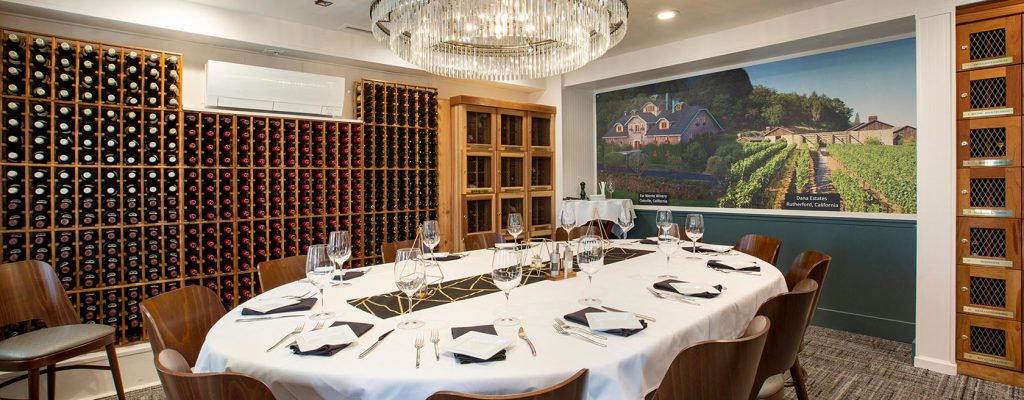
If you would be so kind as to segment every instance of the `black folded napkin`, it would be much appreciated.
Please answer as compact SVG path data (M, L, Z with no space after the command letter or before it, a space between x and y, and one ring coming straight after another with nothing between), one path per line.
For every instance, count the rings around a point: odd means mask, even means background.
M463 257L461 257L454 255L447 255L449 256L441 257L433 257L432 259L436 261L443 261L441 262L448 261L452 261L461 259Z
M344 274L344 279L345 281L363 276L367 271L362 270L360 271L346 271ZM337 281L341 281L343 277L336 275L331 279Z
M641 239L639 242L639 243L649 245L657 245L660 243L656 240L646 239Z
M742 271L757 272L762 271L760 267L756 265L752 265L748 267L736 268L732 266L723 263L718 260L709 260L707 264L709 267L716 268L731 270Z
M297 355L304 355L331 356L349 346L352 343L337 345L324 345L319 348L303 352L299 351L298 345L295 342L288 347ZM372 329L374 325L366 323L354 322L341 321L332 323L329 328L347 324L358 337L360 337L367 332Z
M298 303L284 306L263 313L247 308L243 308L241 315L247 316L254 315L261 315L301 311L308 311L315 305L318 299L314 297L310 298L300 299Z
M458 327L451 327L452 338L455 339L469 332L474 331L487 334L497 335L496 331L493 325L479 325L481 326ZM462 354L453 354L457 361L461 364L479 363L486 362L501 361L506 359L506 350L503 349L490 358L485 360Z
M588 321L586 317L586 313L608 312L604 310L592 307L588 307L581 310L563 316L566 320L589 327ZM646 321L640 320L639 321L643 328L637 329L620 329L601 331L602 332L624 337L628 337L640 332L647 327Z
M672 279L668 279L663 281L655 283L654 288L661 290L680 294L685 296L707 298L714 298L720 295L723 288L722 284L713 286L715 288L719 290L719 293L708 293L708 292L696 294L683 294L678 292L675 288L670 285L673 283L687 283L683 281Z
M721 252L713 250L708 248L698 247L695 250L693 246L683 246L683 250L688 252L695 253L711 253L716 254Z

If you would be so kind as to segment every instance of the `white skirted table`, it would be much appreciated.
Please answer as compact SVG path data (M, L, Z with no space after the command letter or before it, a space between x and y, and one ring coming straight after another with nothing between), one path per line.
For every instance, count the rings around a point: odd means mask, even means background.
M637 217L631 199L604 199L602 200L563 200L561 206L563 210L567 208L574 211L576 226L582 226L594 220L605 220L615 223L614 234L620 234L622 233L619 223L627 216L631 221Z
M414 311L410 316L426 322L426 326L417 330L396 330L363 360L356 357L406 316L382 319L349 304L345 301L395 291L392 264L371 267L367 275L351 280L352 286L328 288L326 303L339 320L369 323L375 326L354 344L332 356L300 356L283 346L270 352L264 351L306 317L237 323L242 306L231 311L210 330L193 371L198 372L240 372L265 382L279 399L422 399L442 389L484 394L507 394L524 392L556 384L584 368L590 369L586 398L605 400L638 399L657 386L678 352L687 346L704 340L733 338L740 334L763 301L787 290L782 273L774 267L744 254L714 257L760 264L761 275L717 272L706 267L704 261L686 260L679 251L668 265L656 246L615 240L617 246L634 250L633 257L607 265L593 278L593 292L608 306L654 317L648 328L630 337L608 336L606 348L555 333L553 319L585 308L577 302L588 286L585 275L559 281L542 280L513 289L510 297L525 330L538 349L533 357L528 346L516 337L516 328L497 327L498 334L516 339L507 350L507 360L475 364L460 364L446 353L436 362L430 338L431 329L439 329L442 347L452 340L450 328L490 324L506 299L499 291ZM654 297L646 290L659 280L655 277L670 271L681 280L724 285L723 295L710 299L695 299L699 306ZM449 281L490 273L491 250L479 250L457 261L441 262ZM258 302L287 295L300 295L310 291L310 284L296 282L267 291L251 301ZM415 368L415 340L419 335L427 339L421 368ZM308 321L306 331L315 325Z

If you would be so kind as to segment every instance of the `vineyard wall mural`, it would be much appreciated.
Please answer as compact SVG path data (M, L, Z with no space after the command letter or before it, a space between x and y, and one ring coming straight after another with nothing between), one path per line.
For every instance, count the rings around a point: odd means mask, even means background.
M638 193L668 193L670 205L730 208L789 209L916 214L915 43L908 38L596 94L597 180L614 182L613 197L638 199Z

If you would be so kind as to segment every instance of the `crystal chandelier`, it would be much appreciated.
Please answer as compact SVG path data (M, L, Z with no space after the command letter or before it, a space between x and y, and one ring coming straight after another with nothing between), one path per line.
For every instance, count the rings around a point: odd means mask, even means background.
M561 74L578 68L600 56L622 39L627 29L628 4L626 0L374 0L371 5L372 30L375 37L403 59L437 75L466 79L497 80L531 79Z

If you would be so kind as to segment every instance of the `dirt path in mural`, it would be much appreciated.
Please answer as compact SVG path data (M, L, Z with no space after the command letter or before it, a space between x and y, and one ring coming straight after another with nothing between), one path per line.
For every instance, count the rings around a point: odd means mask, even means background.
M833 193L835 190L830 179L829 174L830 169L828 163L828 157L821 154L821 150L816 151L811 151L810 154L814 168L813 179L814 193Z

